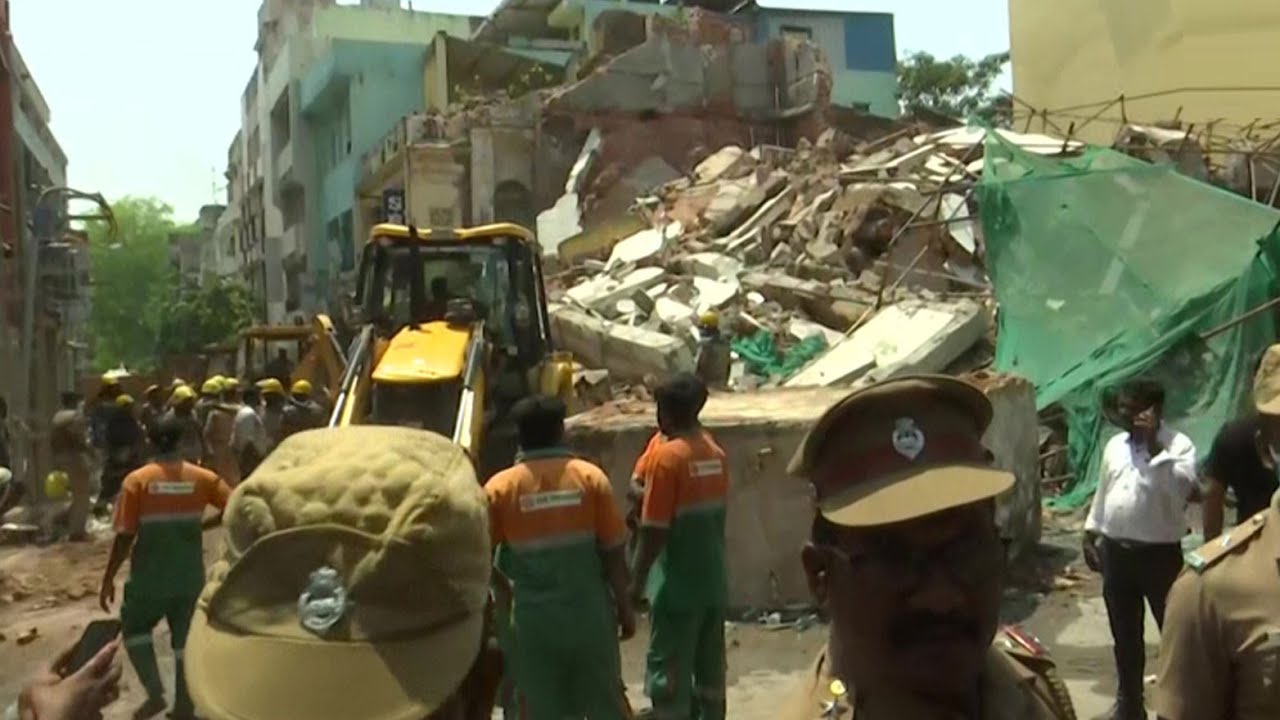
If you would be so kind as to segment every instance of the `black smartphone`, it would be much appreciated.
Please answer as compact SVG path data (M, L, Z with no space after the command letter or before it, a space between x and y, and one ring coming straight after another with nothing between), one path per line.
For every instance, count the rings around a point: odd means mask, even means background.
M121 630L121 621L114 619L94 620L86 627L74 650L69 664L64 670L65 675L69 675L79 670L95 656L99 651L120 634Z

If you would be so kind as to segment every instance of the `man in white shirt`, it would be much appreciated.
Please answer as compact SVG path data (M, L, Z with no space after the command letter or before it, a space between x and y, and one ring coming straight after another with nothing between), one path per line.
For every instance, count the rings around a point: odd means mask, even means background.
M242 392L243 404L238 408L234 420L232 436L232 446L239 464L240 476L242 481L253 471L265 456L269 449L269 443L264 423L259 412L261 400L259 388L249 383Z
M1167 593L1182 568L1181 540L1187 530L1185 512L1188 501L1198 488L1195 446L1188 437L1162 424L1164 389L1153 381L1139 380L1126 385L1117 396L1118 414L1128 428L1107 442L1100 463L1098 487L1085 525L1084 553L1088 566L1103 573L1103 590L1113 639L1118 681L1116 704L1110 717L1117 720L1146 719L1143 695L1145 649L1144 632L1144 601L1149 605L1158 626L1162 625Z

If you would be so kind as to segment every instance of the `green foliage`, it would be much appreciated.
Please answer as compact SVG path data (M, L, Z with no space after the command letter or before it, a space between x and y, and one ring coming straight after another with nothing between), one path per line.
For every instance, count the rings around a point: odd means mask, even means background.
M168 234L178 228L172 218L172 207L152 198L125 197L111 205L120 231L114 239L109 236L105 222L90 222L86 228L90 239L91 277L94 289L90 328L94 343L94 364L101 371L123 363L130 368L149 369L155 365L154 351L161 312L171 293L175 281L169 255Z
M91 274L94 291L90 327L94 345L94 366L100 371L121 365L143 371L154 369L169 355L199 352L206 346L227 340L252 322L253 306L249 291L237 282L219 281L200 287L182 286L170 258L169 235L188 228L174 223L171 207L153 198L126 197L112 204L119 231L115 238L109 237L105 222L90 222L86 228L90 238Z
M1010 58L1010 53L1006 52L992 54L977 60L962 56L939 60L929 53L915 52L898 63L899 98L903 112L909 114L922 112L935 113L962 120L977 118L997 126L1007 126L1011 120L1011 98L992 88Z
M228 279L218 279L200 286L186 285L178 288L174 298L163 306L158 329L157 351L162 356L198 353L207 347L230 339L252 323L254 303L250 291L241 283Z

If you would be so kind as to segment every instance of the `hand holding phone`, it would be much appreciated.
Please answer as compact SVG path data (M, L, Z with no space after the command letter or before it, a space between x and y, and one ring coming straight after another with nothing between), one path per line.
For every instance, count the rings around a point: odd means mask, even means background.
M121 621L114 619L104 619L91 622L85 629L75 647L66 667L59 669L64 676L73 674L79 670L103 648L120 634L122 626Z

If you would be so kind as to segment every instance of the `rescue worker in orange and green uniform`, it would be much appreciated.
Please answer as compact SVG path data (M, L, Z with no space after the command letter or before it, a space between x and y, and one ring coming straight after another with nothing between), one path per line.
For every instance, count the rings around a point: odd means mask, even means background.
M667 720L724 720L726 665L724 629L727 601L727 574L725 556L725 517L729 481L726 454L699 422L699 414L707 399L707 386L698 376L685 372L660 385L655 392L658 425L666 440L649 451L643 465L644 498L641 516L641 533L634 569L632 597L645 597L650 605L650 644L646 659L646 692L652 702L652 717Z
M495 475L486 484L496 568L510 580L513 595L509 631L500 634L523 720L560 720L571 717L598 720L625 720L632 717L621 675L619 643L635 634L635 612L627 594L628 578L624 550L626 532L606 474L597 466L573 456L563 445L565 404L557 398L537 396L520 400L511 411L518 429L520 449L516 465Z
M125 648L148 698L136 711L134 718L150 718L165 711L167 706L152 641L153 628L163 619L168 625L175 658L175 703L171 717L180 720L192 720L195 713L184 682L182 652L196 602L204 583L202 536L205 526L216 524L221 514L204 523L204 508L224 509L232 490L214 473L182 460L183 422L171 415L156 423L150 435L155 460L126 476L115 510L116 539L111 549L100 592L100 606L108 613L115 599L115 576L126 559L131 561L120 613Z

